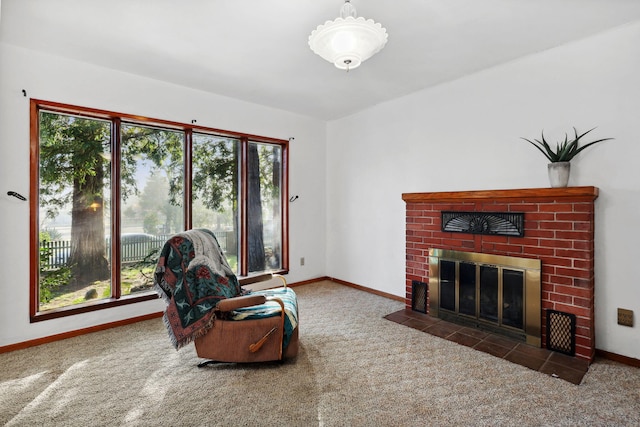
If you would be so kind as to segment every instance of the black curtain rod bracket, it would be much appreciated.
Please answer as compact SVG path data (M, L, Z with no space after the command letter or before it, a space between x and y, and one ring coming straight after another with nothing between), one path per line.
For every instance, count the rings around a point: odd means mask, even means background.
M19 199L20 200L25 201L27 200L26 197L25 197L18 193L14 191L9 191L8 190L7 195L15 197Z

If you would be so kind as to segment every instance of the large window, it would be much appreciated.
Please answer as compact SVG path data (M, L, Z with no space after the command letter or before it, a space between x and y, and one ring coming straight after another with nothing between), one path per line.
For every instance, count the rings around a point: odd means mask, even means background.
M152 288L155 265L160 249L169 236L193 227L213 230L233 270L241 276L269 271L286 272L288 265L286 194L288 141L274 139L41 101L31 100L31 317L34 321L156 298Z

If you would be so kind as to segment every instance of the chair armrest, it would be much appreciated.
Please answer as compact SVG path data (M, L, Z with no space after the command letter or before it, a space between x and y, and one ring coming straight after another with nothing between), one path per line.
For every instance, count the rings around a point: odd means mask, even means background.
M287 283L285 277L281 275L277 274L275 274L274 273L273 278L279 279L282 283L282 286L286 288L287 287Z
M263 304L266 302L266 297L263 295L246 295L232 298L224 299L217 304L216 309L222 312L226 312L234 310L239 308L246 307Z

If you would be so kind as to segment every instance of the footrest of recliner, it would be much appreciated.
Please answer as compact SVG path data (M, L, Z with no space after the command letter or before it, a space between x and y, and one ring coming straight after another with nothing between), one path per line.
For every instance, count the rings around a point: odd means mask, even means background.
M283 336L280 317L271 317L269 318L244 320L240 321L216 319L212 328L204 335L194 340L197 355L202 358L214 360L220 362L255 362L279 360L282 358L282 342ZM256 348L259 341L263 341L260 346ZM255 351L249 350L252 345ZM275 328L275 332L270 332Z

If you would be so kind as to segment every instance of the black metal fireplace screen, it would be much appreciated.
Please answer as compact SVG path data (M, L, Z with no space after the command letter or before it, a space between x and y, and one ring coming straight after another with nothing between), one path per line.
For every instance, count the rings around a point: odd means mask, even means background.
M540 278L541 264L540 260L449 250L431 249L429 257L430 272L429 277L430 314L433 316L521 339L532 345L541 346L541 285Z

